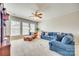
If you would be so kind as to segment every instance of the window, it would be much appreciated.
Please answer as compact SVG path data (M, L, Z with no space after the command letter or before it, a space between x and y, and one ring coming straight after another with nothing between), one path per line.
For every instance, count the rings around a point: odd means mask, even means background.
M10 28L11 32L11 36L22 35L29 35L29 32L35 32L35 23L25 22L23 21L11 20L11 30ZM21 22L22 22L22 23L21 24Z
M22 34L25 35L29 35L29 23L23 22L22 22Z
M19 21L11 20L11 36L21 35L20 34L20 22Z
M30 32L35 32L35 25L36 24L32 23L30 25Z

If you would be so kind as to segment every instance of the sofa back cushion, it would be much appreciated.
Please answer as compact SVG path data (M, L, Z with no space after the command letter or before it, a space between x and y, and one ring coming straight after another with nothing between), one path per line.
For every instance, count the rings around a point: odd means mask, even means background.
M53 36L57 35L57 32L48 32L48 36Z
M55 40L60 41L61 41L61 33L57 33L57 39Z
M69 35L65 35L62 39L62 41L61 42L65 44L69 44L73 41L73 37Z
M57 41L62 41L62 38L66 35L68 34L66 33L57 33L57 39L58 37Z

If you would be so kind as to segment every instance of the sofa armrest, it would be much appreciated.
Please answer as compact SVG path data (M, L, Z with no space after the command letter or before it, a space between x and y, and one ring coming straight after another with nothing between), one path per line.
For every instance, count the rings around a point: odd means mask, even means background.
M62 44L64 46L62 48L68 51L74 51L75 50L75 46L74 45Z

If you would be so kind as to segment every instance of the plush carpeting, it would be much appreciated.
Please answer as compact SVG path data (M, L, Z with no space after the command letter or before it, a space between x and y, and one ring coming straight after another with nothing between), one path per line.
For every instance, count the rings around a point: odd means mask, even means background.
M40 39L36 39L32 41L28 42L30 41L24 41L21 39L17 40L12 40L11 43L11 55L14 56L59 56L61 55L53 51L49 50L49 48L48 41L46 40Z

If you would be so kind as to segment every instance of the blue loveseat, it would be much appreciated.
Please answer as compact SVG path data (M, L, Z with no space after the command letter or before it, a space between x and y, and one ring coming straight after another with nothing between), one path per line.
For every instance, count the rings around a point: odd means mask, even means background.
M48 34L45 33L47 32L42 32L41 35L41 39L44 39L50 41L57 38L57 32L48 32Z
M72 34L62 33L60 34L62 35L57 35L57 38L55 38L49 42L49 44L50 50L55 51L58 53L59 53L65 56L74 56L75 54L75 48L74 43L74 39Z

